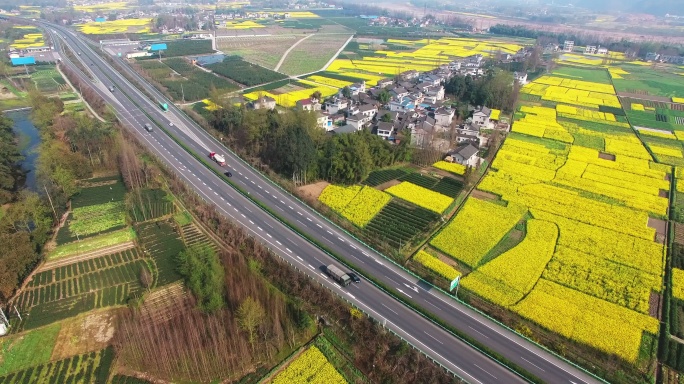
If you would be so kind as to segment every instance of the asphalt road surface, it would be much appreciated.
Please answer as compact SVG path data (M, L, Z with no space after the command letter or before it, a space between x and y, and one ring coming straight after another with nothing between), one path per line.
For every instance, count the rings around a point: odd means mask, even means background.
M394 290L393 294L410 300L483 345L503 356L547 383L598 383L602 381L545 350L537 346L406 272L384 257L353 238L251 168L202 129L129 68L125 67L157 100L151 100L114 69L74 32L60 26L43 24L52 38L56 50L61 50L64 44L68 45L95 80L84 77L114 110L122 123L128 126L147 147L206 201L216 206L220 212L243 227L254 237L298 269L352 303L435 361L470 383L518 383L526 380L413 310L386 292L365 280L362 276L372 276ZM233 176L230 181L267 206L302 232L317 239L333 252L359 268L358 273L363 279L360 283L343 288L322 272L321 266L340 263L257 206L174 141L164 130L168 131L186 146L199 155L208 156L210 151L226 155L226 167L211 163L218 172L231 171ZM168 102L169 112L163 112L158 102ZM63 56L64 64L81 73L78 69ZM145 123L154 126L153 132L144 131ZM116 87L113 92L108 91L110 86Z

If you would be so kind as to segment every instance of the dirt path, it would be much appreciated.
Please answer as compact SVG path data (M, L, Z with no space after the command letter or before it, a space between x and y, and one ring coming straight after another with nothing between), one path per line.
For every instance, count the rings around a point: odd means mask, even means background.
M309 34L296 42L291 46L288 49L283 55L273 70L277 72L292 49L296 47L299 44L310 37L316 35L314 34Z
M110 247L97 249L90 252L48 261L36 269L37 272L48 269L59 267L81 261L95 258L106 255L123 251L135 247L134 242L127 242L114 245Z

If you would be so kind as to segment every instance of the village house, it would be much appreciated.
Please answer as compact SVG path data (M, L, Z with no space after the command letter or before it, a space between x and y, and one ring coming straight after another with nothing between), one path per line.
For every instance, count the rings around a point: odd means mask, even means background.
M448 154L453 160L455 162L459 164L472 167L476 167L480 159L477 155L480 150L471 143L464 143L452 151L448 152Z
M253 109L268 109L272 110L274 109L276 105L276 101L275 99L268 96L262 96L262 97L252 102L252 105Z
M343 98L334 98L334 99L326 101L325 103L326 111L330 114L335 114L342 110L347 109L349 104L348 100Z
M519 83L517 84L523 85L527 84L527 80L528 76L526 72L514 72L514 79Z
M438 108L434 113L436 124L445 127L449 127L455 115L455 110L448 108Z
M389 104L390 111L399 112L415 111L416 106L415 102L411 98L405 97L404 98L391 100Z
M394 131L394 127L393 123L389 122L382 122L382 121L377 123L375 130L376 135L381 137L385 139L385 140L389 140L392 135Z
M486 127L490 125L491 109L483 106L476 108L473 112L472 122L482 127Z
M321 104L317 101L310 99L312 98L307 98L297 101L297 104L296 102L298 108L305 111L317 111L321 110Z

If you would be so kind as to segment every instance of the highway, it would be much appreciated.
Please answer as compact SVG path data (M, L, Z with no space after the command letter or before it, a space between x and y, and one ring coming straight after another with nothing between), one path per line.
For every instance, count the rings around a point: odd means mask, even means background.
M143 144L205 200L234 222L240 224L254 237L297 268L356 306L443 366L469 383L520 383L526 380L416 312L367 280L362 276L372 276L404 298L410 300L483 345L501 355L547 383L598 383L602 381L538 346L421 281L352 237L244 163L163 97L149 83L143 86L158 100L150 100L97 54L72 31L62 27L40 22L51 36L55 49L60 50L63 42L70 47L95 80L84 78L116 112L117 116L139 139ZM211 150L226 155L228 166L224 168L211 164L218 172L229 170L234 174L230 181L271 209L301 232L317 239L333 252L358 267L363 282L342 288L321 272L321 266L339 262L253 203L173 140L164 130L170 133L195 153L206 156ZM62 54L64 64L77 72L81 71ZM169 102L169 112L162 112L157 101ZM146 132L142 127L147 123L155 127L153 133ZM113 84L116 89L111 93L107 88Z

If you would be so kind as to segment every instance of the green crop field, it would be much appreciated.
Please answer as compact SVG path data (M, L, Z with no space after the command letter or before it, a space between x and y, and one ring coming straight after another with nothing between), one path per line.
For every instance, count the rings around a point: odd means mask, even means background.
M0 377L0 384L56 383L107 383L114 357L113 347L108 348L97 352L70 357L65 359L38 365Z
M103 234L83 240L69 243L58 246L48 253L47 258L50 259L54 259L66 257L75 254L83 253L99 249L134 240L136 236L136 234L132 228L128 228L108 233Z
M458 196L463 188L463 184L459 181L450 177L437 178L416 173L410 173L397 179L401 181L407 181L420 186L454 198Z
M96 184L97 183L102 185L84 187L77 195L72 198L71 209L87 206L119 201L123 201L125 196L126 190L125 186L118 176L115 178L89 179L83 181L88 185Z
M177 273L175 259L176 255L186 247L181 239L178 228L172 220L163 221L147 222L136 226L140 242L148 257L151 257L157 267L156 286L162 286L180 280L181 276Z
M368 223L364 230L364 235L368 241L379 242L384 242L395 248L403 247L413 239L416 235L426 232L435 221L439 218L438 214L422 208L400 202L398 199L393 199Z
M29 329L41 326L97 308L123 304L131 297L136 295L141 289L139 278L141 269L149 267L136 248L91 259L85 260L37 273L13 303L18 307L24 318L18 329Z
M406 176L409 172L405 170L401 169L391 169L387 170L380 170L371 172L367 178L361 183L363 184L374 187L395 179Z
M206 235L197 228L197 226L191 223L187 223L181 227L181 231L185 245L188 247L198 244L208 244L211 249L218 250L218 247L215 242L211 241Z
M172 71L166 76L164 76L154 79L166 88L174 100L183 100L187 101L200 100L209 97L209 92L212 86L221 92L227 92L236 90L240 87L229 81L195 67L183 58L170 58L162 62L179 75L175 75Z
M286 76L277 72L272 71L263 67L244 61L240 56L229 56L224 59L223 62L209 65L205 67L218 74L231 79L247 86L252 86L284 79Z
M130 212L130 217L136 222L141 222L158 218L175 213L175 207L172 201L172 197L162 190L151 190L145 189L134 197L134 207Z
M0 377L19 370L46 363L50 360L53 348L61 328L61 324L52 324L52 325L19 335L10 336L0 339L0 372Z
M651 67L631 66L625 65L621 67L630 74L620 76L624 79L613 79L613 81L616 91L620 92L637 93L643 93L650 95L668 97L684 97L684 83L682 80L682 76L675 74L662 71L654 71Z
M610 84L611 80L607 70L603 69L593 69L574 67L567 66L563 66L553 71L554 76L558 76L576 80L580 80L605 84Z

